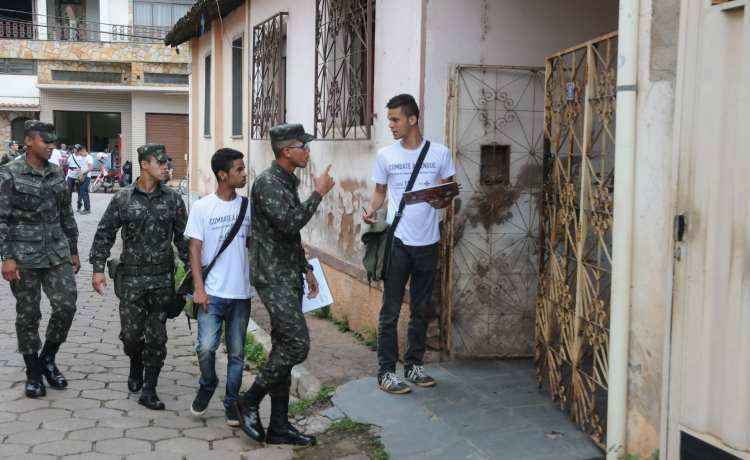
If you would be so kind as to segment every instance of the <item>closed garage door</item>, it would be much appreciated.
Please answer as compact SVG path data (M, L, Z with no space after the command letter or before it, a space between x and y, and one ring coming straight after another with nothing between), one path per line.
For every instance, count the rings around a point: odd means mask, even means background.
M187 162L186 158L188 150L188 115L158 114L152 114L146 113L146 143L164 144L168 153L172 160L173 170L172 180L179 180L187 175Z

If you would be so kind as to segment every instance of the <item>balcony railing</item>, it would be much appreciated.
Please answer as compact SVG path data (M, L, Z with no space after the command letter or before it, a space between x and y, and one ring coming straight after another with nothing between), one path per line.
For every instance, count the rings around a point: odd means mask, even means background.
M74 23L50 17L47 24L35 24L31 22L14 20L0 19L0 39L20 39L43 40L89 42L117 42L150 43L162 42L170 29L166 27L146 26L137 25L133 26L85 21Z

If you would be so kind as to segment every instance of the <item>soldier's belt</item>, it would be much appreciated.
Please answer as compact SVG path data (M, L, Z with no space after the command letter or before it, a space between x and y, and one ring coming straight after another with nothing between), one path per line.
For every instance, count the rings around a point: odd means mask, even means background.
M129 265L121 264L118 268L118 270L122 270L122 275L127 276L150 275L156 275L168 273L172 273L174 270L174 265L171 263L164 263L160 264L140 265Z

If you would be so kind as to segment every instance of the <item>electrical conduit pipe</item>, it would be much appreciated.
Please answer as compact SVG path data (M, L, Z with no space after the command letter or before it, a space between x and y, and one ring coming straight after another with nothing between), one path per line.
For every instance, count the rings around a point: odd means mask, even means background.
M615 178L613 232L613 267L611 299L607 423L607 460L618 460L626 456L627 401L628 391L628 368L633 238L633 219L635 191L635 159L638 53L639 0L620 0L619 15L615 161Z

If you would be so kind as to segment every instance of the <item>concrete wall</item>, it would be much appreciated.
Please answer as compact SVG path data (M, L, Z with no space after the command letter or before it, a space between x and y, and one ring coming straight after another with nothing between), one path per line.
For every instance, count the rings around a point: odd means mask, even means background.
M634 234L633 248L631 321L629 369L627 451L648 458L658 449L662 432L662 412L666 404L662 396L664 381L664 343L668 338L668 326L673 273L672 226L675 204L673 137L675 98L675 73L680 4L679 0L642 0L639 36L639 56L635 185Z
M37 76L33 75L0 75L0 101L4 104L39 104L39 91L37 87Z
M217 149L224 147L233 148L244 153L249 163L247 139L249 118L249 98L248 94L249 78L248 62L252 39L246 31L247 16L246 5L242 5L223 18L223 25L216 22L212 25L212 30L193 41L196 50L192 68L190 94L191 111L190 116L191 143L190 186L191 190L201 196L213 192L216 186L215 178L210 165L210 158ZM232 136L232 41L244 35L243 60L243 94L241 100L243 107L243 128L242 135ZM204 135L205 91L205 57L211 54L211 131L209 136Z
M425 62L424 127L426 136L439 142L443 142L445 131L445 110L448 78L451 64L476 64L544 67L545 57L561 50L617 29L617 0L568 0L564 2L544 0L536 0L520 2L512 0L467 0L459 2L451 0L429 0L426 10L426 58Z
M197 113L191 117L191 129L194 135L194 142L190 149L193 155L190 167L191 174L190 183L191 190L202 196L213 191L215 187L215 180L210 165L210 157L218 147L214 136L217 131L215 125L217 92L216 91L216 79L217 55L213 52L214 32L208 32L198 39L197 48L194 52L194 62L192 78L193 85L192 90L192 96L197 102ZM211 131L210 135L204 134L205 92L205 59L206 55L211 55Z
M131 115L132 119L131 124L131 138L133 149L146 143L146 113L152 113L179 114L188 114L188 94L158 94L138 92L133 92L131 98ZM139 165L138 161L133 161L133 177L137 177L139 173Z

